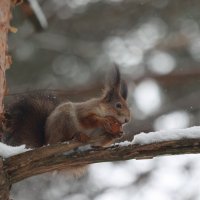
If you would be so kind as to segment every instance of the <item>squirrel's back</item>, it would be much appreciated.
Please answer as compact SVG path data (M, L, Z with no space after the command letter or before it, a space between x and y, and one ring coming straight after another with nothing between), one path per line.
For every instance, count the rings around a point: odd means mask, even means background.
M2 139L3 142L9 145L13 145L15 146L20 145L24 142L28 147L39 147L45 144L44 132L45 130L45 123L47 118L52 111L57 106L61 103L67 99L61 97L54 92L46 92L33 92L17 96L17 100L12 104L6 108L5 113L5 119L3 123L3 131L4 133Z

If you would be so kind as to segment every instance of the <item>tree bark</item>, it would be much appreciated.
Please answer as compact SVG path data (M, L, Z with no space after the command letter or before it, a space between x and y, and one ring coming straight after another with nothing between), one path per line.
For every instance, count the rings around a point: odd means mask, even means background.
M10 25L9 24L11 17L11 11L10 13L11 5L11 1L9 0L1 0L0 3L0 118L2 117L3 109L3 98L6 91L6 85L5 72L8 68L11 63L11 60L9 55L8 55L7 36Z
M3 98L6 91L6 83L5 72L8 68L11 63L11 60L9 54L8 56L7 36L10 25L9 24L11 17L11 11L10 13L11 7L11 0L0 0L0 127L1 125L1 121L3 118L3 111L4 107L3 106ZM9 190L10 186L6 173L4 169L3 162L2 158L0 158L0 200L8 200L9 198ZM1 139L1 134L0 137Z
M7 176L3 168L3 161L1 157L0 160L0 200L8 200L9 198L9 192L10 184L9 184Z
M66 143L43 147L21 154L11 157L4 161L4 165L10 181L11 183L15 183L31 176L55 170L59 170L64 168L73 167L80 165L85 165L93 163L105 162L126 160L133 159L149 159L157 156L164 155L174 155L183 154L200 153L200 139L182 139L180 140L168 141L143 145L133 145L123 146L117 145L109 147L101 147L88 149L88 151L86 147L78 150L72 150L81 144L74 142L70 144ZM85 149L87 150L80 150Z

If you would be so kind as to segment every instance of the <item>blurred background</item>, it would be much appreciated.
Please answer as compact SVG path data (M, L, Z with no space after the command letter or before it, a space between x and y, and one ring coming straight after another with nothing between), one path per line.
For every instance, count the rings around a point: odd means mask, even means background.
M9 34L9 49L13 59L13 64L7 72L7 77L9 92L8 98L12 98L21 93L39 89L51 89L65 93L72 101L81 101L99 95L103 87L105 74L114 63L118 64L123 75L129 86L129 105L133 114L133 119L130 124L125 127L126 136L133 134L158 130L168 130L199 125L200 113L200 105L199 101L200 95L200 2L196 0L94 0L24 0L24 4L19 5L13 9L13 19L11 24L18 28L18 32ZM200 155L183 155L181 156L171 156L147 160L137 161L133 160L114 163L93 164L83 178L77 179L61 174L45 174L27 179L13 186L12 195L14 200L133 200L169 200L173 199L180 200L200 200L200 175L199 171L200 163Z

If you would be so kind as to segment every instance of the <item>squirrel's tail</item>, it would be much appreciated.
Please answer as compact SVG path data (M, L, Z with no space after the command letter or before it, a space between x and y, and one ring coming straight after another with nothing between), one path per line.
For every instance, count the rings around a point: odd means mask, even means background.
M52 93L36 92L32 92L34 93L29 93L19 96L17 100L12 104L6 108L5 113L5 119L3 122L2 130L3 128L3 134L2 141L7 144L12 146L17 146L22 144L26 144L28 148L29 147L39 147L44 145L45 141L44 135L46 119L52 111L60 103L59 97Z

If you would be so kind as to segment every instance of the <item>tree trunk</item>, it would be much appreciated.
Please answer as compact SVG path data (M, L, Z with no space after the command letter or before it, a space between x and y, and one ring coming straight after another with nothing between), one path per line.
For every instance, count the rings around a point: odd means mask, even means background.
M0 119L2 118L3 108L3 98L6 91L6 85L5 72L11 63L11 61L10 56L6 53L8 53L7 38L7 34L10 26L9 24L11 16L10 7L11 9L11 1L9 0L0 0Z
M9 24L11 17L11 0L0 0L0 127L1 125L1 121L3 117L3 108L4 110L3 103L3 98L6 91L6 85L5 72L8 68L11 63L11 60L9 54L8 56L7 36L10 25ZM0 160L0 200L8 200L9 198L9 189L10 187L8 179L5 170L4 172L3 161L1 157Z

